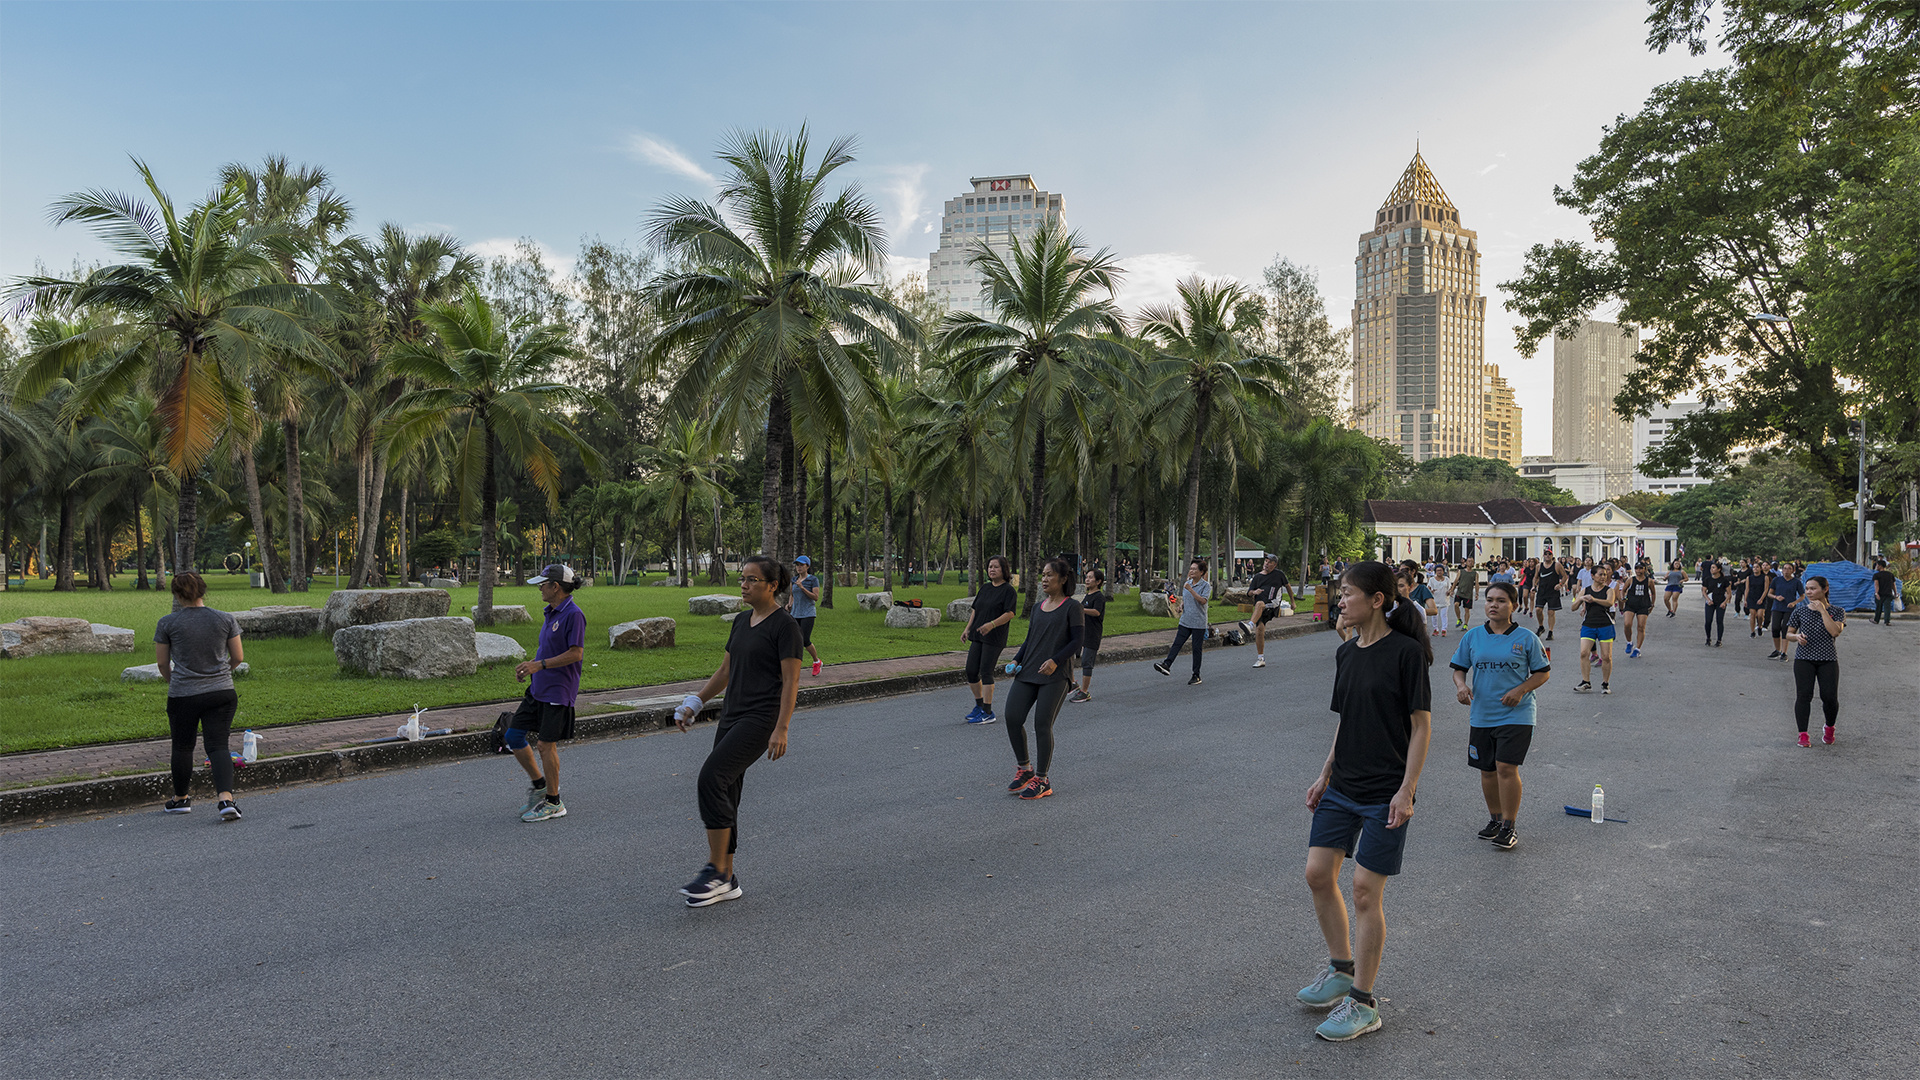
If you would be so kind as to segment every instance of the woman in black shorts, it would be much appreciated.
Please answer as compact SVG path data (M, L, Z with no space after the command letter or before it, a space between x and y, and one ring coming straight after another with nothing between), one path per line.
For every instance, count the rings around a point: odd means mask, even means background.
M1817 684L1825 718L1822 742L1831 745L1835 740L1835 727L1839 706L1837 694L1839 673L1835 640L1843 631L1845 614L1841 606L1828 602L1828 581L1820 575L1806 578L1804 597L1787 618L1789 634L1797 645L1794 663L1796 690L1794 709L1800 747L1810 747L1809 725L1811 697Z
M1638 658L1644 648L1647 620L1653 608L1656 584L1647 565L1643 564L1637 567L1622 589L1622 603L1626 617L1623 621L1626 653L1629 658Z
M210 765L220 820L233 822L241 817L232 793L234 773L230 745L231 726L238 703L231 672L244 661L239 626L232 614L205 606L206 582L197 573L181 572L172 580L171 591L183 606L158 621L154 637L158 670L168 683L167 711L171 736L171 767L174 796L163 806L166 813L191 813L189 787L196 736L202 737Z
M993 710L994 671L1008 638L1008 627L1017 612L1017 593L1010 581L1010 564L1004 555L995 555L988 558L986 572L989 583L976 595L962 639L968 646L966 677L975 698L974 707L964 718L968 724L991 724L997 719Z
M1732 579L1727 576L1721 564L1716 561L1709 564L1701 582L1702 591L1705 602L1706 645L1719 647L1724 634L1724 617L1732 588Z
M1757 637L1768 629L1768 600L1771 566L1764 560L1757 560L1752 564L1747 585L1746 603L1750 622L1750 637Z
M1053 726L1072 683L1072 664L1086 638L1083 606L1067 594L1071 581L1071 567L1062 559L1049 560L1042 575L1043 597L1029 610L1030 627L1022 646L1008 666L1015 678L1006 702L1008 735L1016 760L1016 776L1006 790L1028 801L1051 796L1049 771L1054 749ZM1025 724L1030 710L1033 714L1037 758L1029 760Z

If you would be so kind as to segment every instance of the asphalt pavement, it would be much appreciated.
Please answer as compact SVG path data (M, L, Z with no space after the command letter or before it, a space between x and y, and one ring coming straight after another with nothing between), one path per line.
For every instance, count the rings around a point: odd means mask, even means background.
M1388 887L1382 1030L1340 1046L1312 1038L1320 1016L1292 1002L1325 958L1302 874L1309 817L1302 798L1333 736L1331 633L1273 644L1263 671L1244 647L1209 652L1199 687L1136 663L1099 668L1094 703L1064 707L1050 799L1024 804L1003 794L1013 766L1004 729L961 724L971 699L959 689L798 713L789 757L749 771L742 814L741 901L690 911L675 893L706 857L692 789L712 728L569 746L562 755L568 818L531 826L516 820L525 780L507 758L475 760L249 795L242 823L141 811L0 833L0 1058L11 1076L1175 1076L1920 1075L1914 801L1920 793L1920 626L1851 624L1841 640L1843 711L1835 747L1792 745L1791 672L1742 635L1704 649L1693 604L1679 618L1655 618L1645 658L1620 661L1611 696L1575 694L1577 641L1561 632L1529 762L1516 850L1501 853L1472 835L1486 820L1445 662L1458 636L1435 640L1435 732L1402 874ZM1595 826L1560 809L1586 802L1596 781L1630 823Z

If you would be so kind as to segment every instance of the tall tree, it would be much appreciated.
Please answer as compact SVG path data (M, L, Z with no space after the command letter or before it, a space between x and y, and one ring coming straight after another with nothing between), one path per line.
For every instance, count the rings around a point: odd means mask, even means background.
M694 550L692 508L697 504L704 509L721 491L720 482L725 466L715 448L711 429L695 420L681 420L668 424L655 444L643 449L644 459L654 472L651 488L656 498L671 511L674 528L675 562L682 587L692 585L691 557Z

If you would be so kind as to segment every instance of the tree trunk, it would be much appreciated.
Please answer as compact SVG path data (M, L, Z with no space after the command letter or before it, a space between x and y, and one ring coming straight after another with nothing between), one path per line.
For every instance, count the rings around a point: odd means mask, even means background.
M836 493L833 482L833 460L832 447L830 443L823 450L822 507L822 535L824 547L824 562L823 584L819 606L830 609L834 607L835 564L834 527L833 515Z
M944 522L945 526L942 547L942 555L939 563L938 578L938 583L944 585L944 572L951 563L952 553L952 545L956 524L955 517L949 513Z
M150 587L147 571L147 555L144 542L144 534L141 518L141 509L136 498L133 509L133 526L135 534L135 556L137 576L136 591L148 591ZM0 552L5 552L5 547L0 545Z
M414 580L410 567L409 518L410 486L402 483L399 491L397 542L397 564L401 581Z
M250 442L240 456L250 515L254 528L259 557L272 593L278 594L287 592L287 585L279 569L273 546L270 520L265 513L260 488L255 450Z
M726 572L723 513L720 496L716 494L713 498L713 546L712 563L709 570L709 582L715 584L725 584Z
M893 588L893 544L892 533L894 506L891 479L883 480L883 516L882 573L884 590L891 592Z
M309 590L309 561L306 549L306 523L303 481L299 456L299 437L297 421L291 413L282 418L283 439L286 460L287 540L289 546L288 585L293 591L305 592Z
M905 588L912 588L911 578L915 567L916 531L918 500L915 494L910 492L906 497L907 506L905 534L902 551L902 583Z
M970 500L967 543L968 570L966 588L966 596L977 596L984 571L984 557L983 553L985 524L984 515L976 499Z
M844 539L843 549L850 561L853 556L853 515L849 506L849 512L844 515L842 528ZM848 570L849 585L856 589L856 593L861 584L855 581L851 570Z
M1115 579L1117 567L1117 546L1121 506L1119 465L1115 463L1110 466L1105 544L1105 564L1104 571L1110 581Z
M1302 553L1300 577L1296 580L1294 592L1297 597L1301 582L1306 581L1309 571L1309 562L1311 547L1311 537L1312 533L1310 516L1303 513L1302 518Z
M1210 394L1202 393L1196 403L1194 445L1187 468L1184 549L1190 555L1198 551L1197 540L1198 517L1202 459L1210 411L1211 399Z
M1143 589L1149 572L1152 552L1152 539L1149 532L1150 524L1146 480L1146 467L1143 463L1136 470L1138 485L1138 530L1136 560L1136 574L1139 584Z
M1031 464L1025 544L1026 563L1024 585L1026 608L1029 612L1038 595L1042 550L1042 535L1044 528L1046 457L1046 426L1044 418L1037 422Z
M871 551L872 530L870 491L870 470L863 470L861 503L862 525L862 553L861 564L854 578L854 586L861 591L867 588L865 578L872 566Z
M377 571L384 488L388 470L386 454L370 452L373 459L372 477L368 487L366 514L361 523L360 550L354 576L354 588L366 588L373 580ZM487 450L490 469L494 449L490 444Z
M174 574L193 571L196 565L196 554L198 523L198 473L190 473L183 477L176 502ZM174 601L174 610L178 610L180 605L177 597Z
M782 492L782 464L790 427L790 416L784 391L776 390L769 403L765 431L766 441L762 480L761 513L762 536L760 549L763 553L776 554L781 541L780 513Z
M810 471L795 449L796 466L795 473L796 487L794 541L795 555L808 554L811 540Z
M54 592L76 592L74 566L74 544L75 513L79 497L79 493L70 488L61 494L57 555Z
M482 519L477 596L473 611L473 621L476 626L487 627L493 624L493 599L497 550L498 506L498 485L495 468L496 446L491 418L482 416L485 440L482 485Z
M797 494L798 485L796 476L798 455L792 426L789 422L784 441L781 462L780 537L781 548L776 556L783 565L790 565L801 552L799 546L800 536Z

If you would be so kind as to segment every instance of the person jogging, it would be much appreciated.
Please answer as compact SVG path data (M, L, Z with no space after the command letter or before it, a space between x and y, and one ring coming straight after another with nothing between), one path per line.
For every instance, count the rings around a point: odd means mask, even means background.
M1746 602L1750 626L1750 638L1755 638L1768 629L1769 611L1767 603L1772 575L1771 568L1764 560L1756 560L1752 565L1748 576Z
M189 814L193 806L189 791L196 735L204 744L216 793L218 816L222 822L238 821L242 816L233 795L235 771L230 747L231 727L238 703L232 673L244 660L240 627L232 614L205 606L206 583L199 574L184 570L175 575L169 588L181 607L158 620L153 638L158 672L168 685L166 707L171 743L170 765L174 797L164 802L164 813Z
M1804 590L1795 563L1782 563L1780 570L1769 582L1770 611L1769 616L1772 634L1773 649L1768 658L1784 663L1791 659L1787 651L1789 630L1787 624L1790 614L1799 601Z
M1610 694L1611 657L1615 631L1611 607L1616 602L1615 591L1608 579L1599 579L1597 574L1594 583L1581 591L1574 605L1583 615L1580 650L1581 680L1574 690L1581 692L1591 691L1590 670L1593 654L1598 651L1602 674L1602 694Z
M1745 600L1751 568L1751 560L1744 559L1736 564L1730 575L1731 588L1730 586L1731 606L1736 616L1745 612Z
M1787 621L1789 633L1797 646L1794 659L1794 670L1796 687L1794 711L1799 747L1810 747L1809 726L1811 700L1817 684L1824 715L1822 742L1828 745L1835 743L1835 729L1839 708L1838 693L1839 673L1836 640L1844 631L1845 612L1840 605L1829 603L1827 578L1815 575L1805 581L1804 598L1793 609Z
M813 630L816 622L820 580L811 570L811 559L802 554L794 560L793 585L789 598L790 613L800 628L803 646L812 659L811 675L817 677L822 673L823 665L819 655L812 642Z
M573 737L576 705L583 667L586 622L584 614L570 597L581 579L567 566L553 563L527 582L537 586L546 605L534 657L515 666L515 681L528 681L528 687L504 734L505 743L528 776L530 786L520 815L522 822L539 822L568 815L560 793L558 744Z
M1278 568L1276 556L1268 555L1264 558L1262 571L1254 576L1248 585L1254 596L1254 609L1251 620L1241 620L1238 624L1243 633L1255 639L1256 652L1252 667L1261 668L1267 666L1264 654L1265 624L1279 614L1282 594L1287 585L1287 578Z
M1207 633L1210 626L1207 607L1211 592L1211 584L1206 578L1206 561L1194 558L1189 564L1188 577L1167 595L1169 602L1178 612L1178 621L1173 642L1165 660L1154 663L1153 668L1163 676L1172 676L1171 667L1184 644L1192 640L1192 673L1187 685L1201 684L1202 659Z
M1703 574L1701 588L1705 604L1705 626L1706 642L1707 646L1720 647L1724 634L1724 618L1729 599L1733 591L1733 580L1727 576L1722 565L1714 561Z
M1620 601L1625 613L1624 625L1627 657L1638 658L1644 650L1648 619L1653 609L1656 584L1647 565L1643 564L1635 569L1622 588Z
M1068 698L1069 702L1082 703L1093 700L1090 692L1091 680L1104 628L1104 617L1110 598L1102 591L1105 581L1103 572L1097 568L1088 570L1084 576L1085 594L1081 602L1084 620L1084 638L1080 650L1081 675L1078 687Z
M1476 834L1503 851L1517 847L1516 819L1523 788L1518 768L1524 763L1536 723L1535 691L1550 679L1550 667L1538 636L1512 621L1519 591L1509 583L1492 583L1485 596L1485 622L1465 634L1450 662L1458 702L1470 707L1469 765L1480 771L1481 789L1491 820Z
M1559 563L1552 559L1542 561L1537 577L1534 610L1537 623L1536 636L1544 630L1545 640L1552 641L1557 614L1561 607L1560 591L1565 578Z
M1455 610L1456 627L1464 628L1470 625L1472 617L1472 611L1479 582L1479 573L1474 568L1473 558L1466 558L1456 576L1453 588L1453 606Z
M1008 629L1017 609L1017 593L1011 583L1010 564L1004 555L994 555L987 560L986 573L989 583L976 594L962 638L969 648L964 673L975 698L973 709L964 718L968 724L980 725L994 723L997 719L993 710L995 671L1008 638Z
M1680 561L1673 561L1667 573L1664 600L1667 617L1676 617L1680 601L1684 591L1686 574ZM1704 577L1705 571L1704 565L1701 571Z
M1876 561L1872 580L1874 591L1874 609L1872 622L1890 627L1893 620L1893 603L1899 584L1898 578L1889 570L1887 560L1881 559Z
M707 700L726 690L712 748L697 776L698 809L706 830L709 860L693 881L679 890L688 907L705 907L744 895L734 865L738 847L738 815L745 771L763 755L771 762L780 760L787 753L791 718L796 704L804 649L797 621L778 602L792 582L788 569L771 555L748 556L742 567L741 594L749 609L733 620L721 663L699 693L687 695L675 712L676 726L685 733Z
M1333 1009L1315 1033L1328 1041L1347 1041L1382 1027L1375 989L1386 933L1383 900L1384 885L1401 870L1410 818L1431 735L1430 645L1411 603L1398 600L1394 571L1380 562L1356 562L1341 576L1338 620L1356 634L1338 647L1331 709L1339 716L1330 753L1305 796L1312 816L1305 873L1328 952L1327 968L1296 996L1304 1006ZM1353 923L1338 884L1342 862L1353 857Z
M1073 570L1065 560L1056 558L1047 563L1042 574L1042 598L1029 609L1029 632L1010 665L1014 680L1006 701L1006 728L1016 761L1016 776L1006 791L1028 801L1049 797L1053 792L1049 778L1054 749L1053 725L1072 685L1072 667L1085 639L1084 607L1068 594ZM1033 715L1036 757L1029 759L1025 724L1030 710Z

